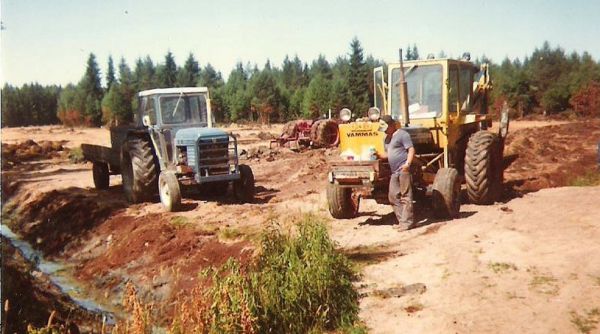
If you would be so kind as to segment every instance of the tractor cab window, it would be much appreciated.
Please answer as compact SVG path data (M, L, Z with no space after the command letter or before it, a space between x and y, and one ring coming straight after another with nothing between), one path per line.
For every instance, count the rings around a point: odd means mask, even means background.
M409 113L411 118L418 119L440 117L442 113L442 92L443 82L441 65L413 65L405 68L405 77L407 82ZM391 106L392 116L396 119L401 119L401 110L400 91L401 87L400 80L400 68L394 68L391 74Z
M144 116L148 115L150 119L151 124L156 124L156 116L155 99L152 97L148 97L150 98L145 98L145 101L143 113Z
M181 123L198 124L207 123L207 110L206 95L189 95L179 94L177 95L160 97L160 106L162 121L166 124L183 124Z
M457 113L457 102L459 101L458 68L456 65L450 65L449 67L447 87L448 93L448 111L451 113Z
M471 97L473 81L473 73L471 68L467 68L461 65L459 83L460 87L460 98L461 112L468 112L472 109L470 104L472 99Z
M471 109L471 99L473 80L473 72L472 68L465 67L461 66L460 68L456 65L450 65L449 69L448 84L448 94L449 112L453 113L457 113L457 106L460 106L460 112L469 112Z

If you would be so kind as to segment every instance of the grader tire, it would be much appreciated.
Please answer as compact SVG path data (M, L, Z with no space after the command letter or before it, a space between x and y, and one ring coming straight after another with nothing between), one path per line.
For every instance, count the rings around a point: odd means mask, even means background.
M343 188L338 185L329 183L327 189L327 199L330 213L334 218L339 219L348 219L356 217L358 213L359 206L359 202L353 200L352 195L352 188Z
M108 164L101 162L93 162L93 169L92 167L94 185L96 189L101 190L105 190L109 188L109 169Z
M482 205L486 205L493 204L501 195L503 167L502 164L502 146L501 141L498 135L487 131L478 131L470 137L467 147L465 159L465 179L467 187L467 194L470 201L475 204Z
M437 171L432 188L433 188L432 201L435 215L440 218L456 218L460 211L460 192L461 182L456 169L452 168L442 168Z
M152 150L151 144L146 139L137 138L129 138L123 145L121 157L121 168L124 192L128 201L132 203L139 203L151 199L158 189L158 170L156 160Z
M312 125L311 130L310 137L314 147L331 147L337 145L339 142L339 134L338 125L335 121L329 120L319 120Z

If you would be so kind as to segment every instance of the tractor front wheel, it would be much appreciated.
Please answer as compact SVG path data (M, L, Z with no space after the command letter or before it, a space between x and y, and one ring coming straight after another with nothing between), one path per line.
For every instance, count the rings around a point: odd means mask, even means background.
M360 201L360 197L353 195L352 188L345 188L338 185L329 183L327 189L327 198L330 214L337 219L348 219L356 217L358 213Z
M254 176L252 170L249 166L245 165L239 165L240 179L234 181L233 185L235 197L240 201L244 203L249 203L254 200L255 190L255 183Z
M179 184L176 175L172 172L168 171L164 171L160 173L159 180L159 189L160 199L166 211L171 212L177 211L181 205L181 193Z
M109 188L109 169L108 164L101 162L93 162L93 169L92 167L94 185L96 189L101 190L105 190Z
M442 168L437 171L432 188L433 188L432 199L434 211L435 215L440 218L456 218L460 211L460 192L461 182L456 169L452 168Z

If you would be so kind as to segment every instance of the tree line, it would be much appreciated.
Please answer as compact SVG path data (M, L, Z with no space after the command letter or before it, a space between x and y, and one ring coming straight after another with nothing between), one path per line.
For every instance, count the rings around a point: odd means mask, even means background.
M366 111L373 103L372 68L386 65L370 55L366 56L358 39L354 38L350 44L348 54L338 57L331 64L322 54L309 64L296 57L286 56L281 66L273 66L268 59L261 70L255 65L239 63L230 72L227 80L208 62L203 68L191 52L182 66L178 66L172 53L168 51L162 63L156 63L148 56L136 60L132 70L122 57L116 66L109 56L104 87L95 54L89 55L85 72L79 83L62 87L33 84L16 87L6 84L2 90L2 126L15 126L49 124L60 122L66 125L117 125L129 122L137 105L136 93L142 90L164 87L207 86L211 94L213 111L218 121L242 121L281 122L298 118L317 118L329 112L335 113L345 106L357 112ZM563 49L545 42L541 48L536 48L531 55L522 59L507 59L497 65L484 57L476 62L489 62L494 86L492 98L496 109L506 102L520 116L536 113L553 114L569 110L585 116L600 116L600 65L586 51L581 55L575 52L567 55ZM406 60L421 59L417 45L405 49ZM442 50L437 57L446 57Z

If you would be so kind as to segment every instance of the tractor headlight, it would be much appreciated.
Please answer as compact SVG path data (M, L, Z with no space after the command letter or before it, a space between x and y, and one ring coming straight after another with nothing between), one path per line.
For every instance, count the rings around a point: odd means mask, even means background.
M368 118L373 122L375 122L379 120L380 118L380 112L379 108L375 107L371 107L368 111Z
M347 108L343 108L339 113L339 116L342 121L346 122L350 121L352 115L351 110Z

